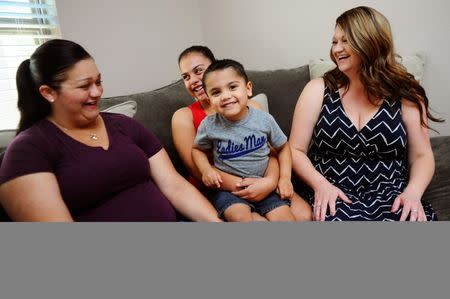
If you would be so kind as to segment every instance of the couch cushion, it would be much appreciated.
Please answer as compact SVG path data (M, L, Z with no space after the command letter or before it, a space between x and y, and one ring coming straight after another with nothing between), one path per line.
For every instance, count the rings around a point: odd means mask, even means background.
M137 103L134 101L130 100L109 107L101 111L115 113L117 113L125 115L132 118L135 116L137 109Z
M326 72L331 70L336 67L336 64L332 61L328 59L313 59L309 61L309 67L310 75L311 79L322 77Z
M291 124L296 103L299 96L304 87L309 82L309 69L307 65L290 69L267 71L248 71L247 73L253 84L253 94L265 93L268 99L268 106L269 110L285 134L289 137Z
M423 197L424 202L425 201L431 202L432 206L436 212L439 220L450 220L450 147L450 136L431 137L432 146L435 159L435 174Z
M132 100L137 103L137 111L134 118L140 122L154 133L163 144L177 170L185 176L187 173L178 155L172 142L171 125L171 119L174 112L180 108L189 105L194 101L186 91L182 81L178 80L177 82L153 91L145 92L131 95L106 98L101 101L101 109L127 101Z
M417 81L422 82L425 65L425 59L424 55L420 54L416 54L414 55L406 55L398 58L398 59L407 70L410 73L414 76Z
M266 95L262 93L259 94L251 98L261 105L263 111L268 112L269 112L268 105L268 100Z
M15 135L15 130L11 129L12 130L0 130L0 152L4 151L9 143L11 142Z

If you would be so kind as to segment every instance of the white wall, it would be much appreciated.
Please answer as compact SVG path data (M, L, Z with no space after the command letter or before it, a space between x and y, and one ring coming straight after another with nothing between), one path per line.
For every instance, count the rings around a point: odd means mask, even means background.
M444 135L450 135L450 76L450 19L447 15L450 10L450 3L446 0L380 0L376 1L334 0L168 0L127 0L124 4L103 0L56 0L63 37L75 40L84 45L95 58L104 77L106 96L121 95L158 88L178 79L177 56L182 49L195 43L208 45L218 57L236 58L248 68L261 70L294 67L308 63L309 59L327 57L336 17L344 11L358 5L372 6L387 16L392 26L397 51L401 56L421 52L426 55L427 61L423 82L433 109L439 112L438 116L448 119L444 125L432 124ZM111 8L111 2L118 6Z
M121 1L99 0L56 0L59 21L63 38L73 40L83 45L90 54L94 57L102 75L105 88L104 96L112 96L123 95L152 90L168 84L180 78L176 59L180 51L194 43L203 43L198 0L133 0Z
M433 109L439 112L439 116L448 119L447 124L432 124L442 135L450 135L450 19L447 15L450 11L450 2L446 0L388 0L368 1L346 0L316 0L312 1L296 0L227 0L206 0L201 2L203 26L208 28L205 32L205 43L217 50L217 56L226 57L233 57L241 61L249 69L271 69L300 66L315 58L328 58L329 49L336 19L343 11L359 5L367 5L375 8L381 12L390 20L397 52L401 55L407 55L422 51L427 57L423 83Z

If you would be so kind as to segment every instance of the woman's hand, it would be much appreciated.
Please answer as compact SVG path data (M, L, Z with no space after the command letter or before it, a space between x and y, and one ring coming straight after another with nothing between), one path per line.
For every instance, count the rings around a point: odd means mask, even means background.
M163 148L160 151L152 156L148 159L150 167L150 175L158 187L171 203L175 209L188 218L197 221L219 222L223 221L218 216L216 210L206 198L191 184L176 171L167 153Z
M410 194L406 191L397 196L394 202L391 211L395 213L402 205L403 207L402 213L399 221L405 221L409 214L409 221L413 222L418 221L427 221L423 206L421 202L420 197Z
M328 206L330 210L330 215L334 216L336 212L336 200L340 199L347 203L351 204L352 202L341 190L327 181L327 182L320 184L317 190L314 190L314 220L319 221L324 221L326 214Z
M289 199L292 197L293 193L294 192L292 183L290 179L284 178L280 178L278 184L277 188L277 192L279 195L281 199Z
M267 197L270 193L274 191L276 187L276 182L269 177L264 177L262 178L245 178L240 182L236 185L240 190L232 193L237 196L251 202L257 202Z

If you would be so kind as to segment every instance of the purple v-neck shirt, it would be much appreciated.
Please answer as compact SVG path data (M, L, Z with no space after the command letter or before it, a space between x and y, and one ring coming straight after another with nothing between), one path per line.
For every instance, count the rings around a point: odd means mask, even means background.
M150 167L148 159L161 150L162 146L156 137L135 120L119 114L109 113L101 113L107 130L109 141L109 149L88 146L70 137L46 119L40 121L30 128L20 133L8 147L0 169L0 184L23 175L41 172L51 172L56 176L63 199L75 221L176 221L175 211L169 202L156 185L150 175Z

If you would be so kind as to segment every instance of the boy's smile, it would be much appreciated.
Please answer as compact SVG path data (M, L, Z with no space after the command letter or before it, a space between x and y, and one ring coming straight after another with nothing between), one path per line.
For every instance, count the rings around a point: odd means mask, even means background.
M248 112L247 105L248 99L252 94L252 86L251 82L246 83L244 79L233 69L230 67L225 69L213 71L208 75L206 83L208 96L216 111L230 121L237 121L246 117Z

